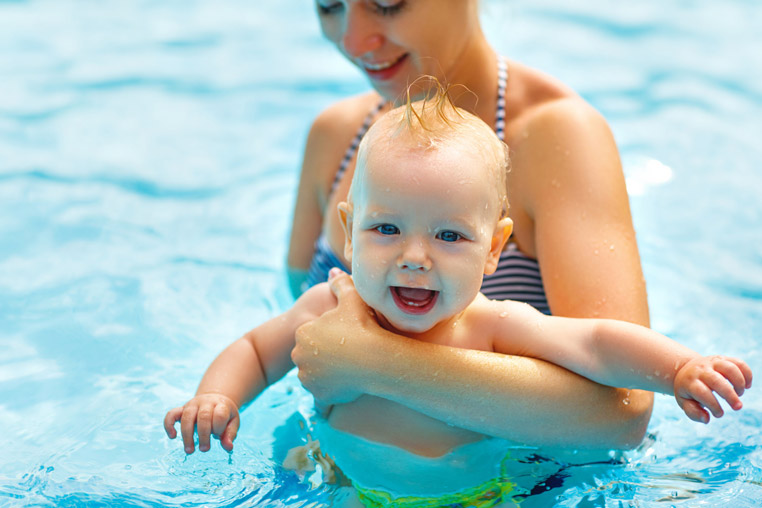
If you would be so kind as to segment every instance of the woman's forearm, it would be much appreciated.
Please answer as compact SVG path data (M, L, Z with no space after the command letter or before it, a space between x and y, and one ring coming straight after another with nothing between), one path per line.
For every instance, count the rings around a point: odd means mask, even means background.
M299 328L296 334L296 345L291 356L298 367L300 380L319 402L326 404L350 402L365 393L387 398L438 419L470 430L535 445L605 449L634 447L641 441L650 417L653 395L649 392L631 391L605 387L551 364L538 360L426 343L396 335L379 327L373 314L355 292L350 276L342 273L329 282L339 306Z
M547 362L528 358L428 344L392 335L379 343L383 349L376 354L387 356L382 369L370 370L360 382L367 393L390 399L453 425L490 435L534 445L592 449L631 448L640 443L646 430L652 408L652 393L624 390L602 386Z

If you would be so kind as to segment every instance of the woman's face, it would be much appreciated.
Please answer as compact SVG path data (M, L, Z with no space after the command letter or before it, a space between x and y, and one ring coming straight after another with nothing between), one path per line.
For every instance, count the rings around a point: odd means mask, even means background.
M365 73L374 88L386 99L395 100L401 97L408 84L423 74L433 75L444 81L457 81L457 77L451 75L467 52L475 34L479 33L477 0L316 0L322 31L326 38L334 43L340 52Z

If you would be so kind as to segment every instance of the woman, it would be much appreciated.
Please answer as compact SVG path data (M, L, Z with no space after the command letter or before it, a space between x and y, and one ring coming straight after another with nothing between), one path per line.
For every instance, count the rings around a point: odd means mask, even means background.
M470 92L456 98L457 105L470 110L489 123L511 148L511 170L507 181L515 232L495 275L485 281L482 290L489 297L523 300L544 311L563 316L616 318L648 326L646 294L620 161L614 140L604 119L573 91L549 76L496 54L481 31L477 0L316 0L323 34L367 76L375 91L341 101L321 113L312 126L306 146L288 258L292 290L326 279L329 267L347 265L342 255L344 240L335 206L345 199L354 168L356 143L380 111L402 98L408 84L423 73L436 76L441 82L464 85ZM347 402L365 393L384 397L459 426L487 434L534 444L594 448L624 448L636 446L644 434L652 406L651 393L605 388L538 360L460 350L403 339L379 329L345 277L336 277L332 283L340 301L339 308L300 330L293 357L300 370L300 379L321 403ZM399 361L391 371L385 359L391 354L408 359L408 369ZM360 365L347 349L360 348L365 354Z

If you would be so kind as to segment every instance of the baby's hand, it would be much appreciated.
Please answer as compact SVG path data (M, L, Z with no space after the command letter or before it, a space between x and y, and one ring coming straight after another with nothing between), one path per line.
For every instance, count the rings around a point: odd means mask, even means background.
M236 436L240 423L238 407L230 398L220 394L202 394L196 396L183 406L171 409L164 418L164 427L169 438L174 439L177 435L174 425L177 421L181 421L181 432L186 454L194 453L194 430L198 433L199 450L206 453L210 448L210 435L219 439L223 449L229 452L233 450L233 441Z
M723 411L713 391L725 399L734 410L740 410L743 405L739 398L745 390L751 387L752 373L747 364L741 360L722 356L709 356L696 358L688 362L677 372L674 383L675 396L679 405L692 420L704 423L708 423L710 419L709 413L703 408L708 408L716 418L723 416Z

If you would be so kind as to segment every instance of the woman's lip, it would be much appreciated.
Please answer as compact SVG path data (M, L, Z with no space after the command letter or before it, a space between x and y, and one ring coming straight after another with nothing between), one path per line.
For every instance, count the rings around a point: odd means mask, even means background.
M407 314L416 315L420 315L428 313L434 306L438 299L439 291L429 290L430 294L427 298L421 299L419 298L415 299L407 298L401 294L401 290L410 289L401 287L392 286L390 289L394 302L400 310Z
M389 79L396 74L407 59L408 54L404 54L396 60L388 63L373 64L365 63L361 63L362 68L370 78L379 81L384 81ZM368 66L372 64L372 68Z

